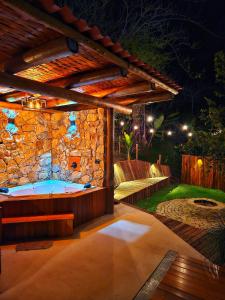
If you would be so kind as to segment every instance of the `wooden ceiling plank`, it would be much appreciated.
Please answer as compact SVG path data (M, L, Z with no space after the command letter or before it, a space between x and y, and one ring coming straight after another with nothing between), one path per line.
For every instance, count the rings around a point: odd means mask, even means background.
M113 63L122 68L126 69L130 72L146 80L154 83L158 86L174 94L178 94L178 90L161 81L155 77L149 74L140 68L133 65L124 60L105 48L105 47L96 42L79 32L74 28L66 24L53 16L48 14L37 8L33 6L29 3L23 0L3 0L6 5L16 10L20 13L26 17L31 18L45 26L67 37L75 40L80 43L82 43L94 50L103 57Z
M79 74L74 74L67 77L62 78L50 81L46 83L53 86L56 86L66 88L72 88L70 87L76 88L88 85L96 84L97 83L104 82L108 80L112 80L121 77L125 77L127 73L127 72L117 67L109 67L111 68L106 68L98 70L96 70L88 72L83 72ZM13 102L20 101L25 95L26 97L25 93L17 92L13 92L11 93L7 93L6 95L2 95L2 99L3 99L10 102Z
M54 97L87 105L91 105L99 107L108 108L112 108L121 113L128 114L132 114L132 109L114 103L89 95L84 94L58 87L51 86L47 84L38 82L33 80L27 79L14 75L7 74L3 72L0 72L0 78L1 86L6 87L14 88L19 90L33 94L38 94L49 97Z

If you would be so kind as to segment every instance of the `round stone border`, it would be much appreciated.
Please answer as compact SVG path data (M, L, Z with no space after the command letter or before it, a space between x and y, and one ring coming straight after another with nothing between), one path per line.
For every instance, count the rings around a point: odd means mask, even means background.
M156 213L191 226L198 228L205 229L216 229L220 228L225 227L225 203L217 202L219 201L214 200L218 206L214 207L201 206L194 203L195 200L201 198L184 198L182 199L174 199L162 202L157 205Z

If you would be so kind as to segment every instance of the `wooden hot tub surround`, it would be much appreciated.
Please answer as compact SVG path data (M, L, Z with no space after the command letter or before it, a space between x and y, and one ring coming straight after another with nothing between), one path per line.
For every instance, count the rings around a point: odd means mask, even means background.
M37 195L16 197L0 196L0 204L2 208L2 239L3 243L12 241L33 239L37 238L66 236L72 234L75 226L76 226L103 215L106 213L106 188L94 188L92 189L72 194Z

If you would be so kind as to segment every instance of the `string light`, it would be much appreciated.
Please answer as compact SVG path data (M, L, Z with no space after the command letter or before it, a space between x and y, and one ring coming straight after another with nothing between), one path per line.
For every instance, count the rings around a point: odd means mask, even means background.
M172 136L172 131L168 130L170 131L167 131L167 135L170 136Z
M120 124L120 126L124 126L125 122L123 121L121 121Z
M183 132L184 131L188 130L188 125L184 124L182 127Z
M138 129L138 126L136 125L135 124L133 128L135 129L133 130L136 130Z
M188 134L188 137L192 137L193 135L192 131L191 133L190 131Z
M147 122L153 122L154 118L152 115L149 115L147 118Z
M152 134L156 131L152 128L150 128L149 132Z

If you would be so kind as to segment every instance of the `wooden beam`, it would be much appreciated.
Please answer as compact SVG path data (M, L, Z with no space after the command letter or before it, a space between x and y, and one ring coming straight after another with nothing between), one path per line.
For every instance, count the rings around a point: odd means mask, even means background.
M151 83L147 82L139 82L141 83L137 83L130 86L126 86L119 89L119 90L108 95L107 97L123 97L140 94L140 93L149 92L153 91L153 87Z
M4 64L3 69L6 73L14 74L32 67L50 62L64 57L73 55L73 54L78 52L78 44L73 39L63 37L58 39L51 41L33 49L29 50L22 54L14 57Z
M1 86L5 87L9 87L13 88L33 94L39 94L45 96L58 98L75 102L75 103L79 103L87 105L91 105L106 108L113 108L117 111L121 113L128 114L132 114L132 109L105 100L89 95L79 93L75 91L67 90L63 88L58 87L54 87L47 84L38 82L33 80L27 79L13 75L7 74L3 72L0 72L0 78Z
M157 93L153 94L145 95L138 97L135 99L130 99L130 102L125 104L124 102L119 102L119 101L117 102L124 105L143 104L154 103L159 102L170 101L173 97L174 95L170 93L166 92L160 92L162 93Z
M9 109L18 110L22 109L22 105L21 104L11 103L6 102L2 101L0 101L0 108L5 108Z
M105 165L104 175L104 179L103 186L107 188L106 201L106 213L111 214L113 213L114 201L114 176L113 155L113 109L106 108L104 114L104 143L105 147L104 151L105 155L105 160L104 167Z
M20 101L25 97L29 96L29 93L21 92L12 92L10 93L9 93L1 95L0 96L1 99L6 101L12 103L19 101Z
M113 67L109 68L87 72L85 72L78 74L71 75L67 77L62 78L53 80L46 82L46 83L50 85L55 86L66 88L68 88L72 87L72 88L95 84L99 82L103 82L108 80L112 80L117 78L121 76L123 77L127 75L127 74L126 70L121 69L117 67ZM3 99L10 102L15 102L20 101L26 96L28 96L28 93L16 92L10 92L12 93L4 94L1 98ZM118 88L114 88L113 91L118 90ZM51 106L48 107L52 107L52 104ZM110 90L109 93L111 92Z
M65 112L76 111L87 110L92 109L96 109L96 106L85 105L81 104L74 104L70 105L66 105L62 106L54 107L54 110L59 111Z
M151 102L151 103L163 101L168 101L172 99L173 97L174 96L170 93L166 92L152 91L152 92L141 94L143 95L135 95L124 97L118 97L104 98L108 100L106 101L111 101L118 104L123 105L142 104L146 104Z
M164 83L155 77L149 74L140 68L133 65L129 63L115 54L108 50L103 46L96 42L79 32L73 27L66 24L60 20L35 7L26 1L22 0L3 0L4 4L14 9L19 12L27 18L32 19L53 30L67 37L75 40L80 43L82 43L87 46L94 50L99 54L109 61L113 63L122 68L126 69L130 72L146 80L156 84L158 86L174 94L178 94L178 90L174 88L169 85Z
M84 73L71 76L71 83L69 87L69 89L71 89L84 86L91 85L102 82L116 79L117 78L123 76L123 77L127 76L127 71L119 68L117 67L113 67L109 68L100 70L96 70L89 72Z

